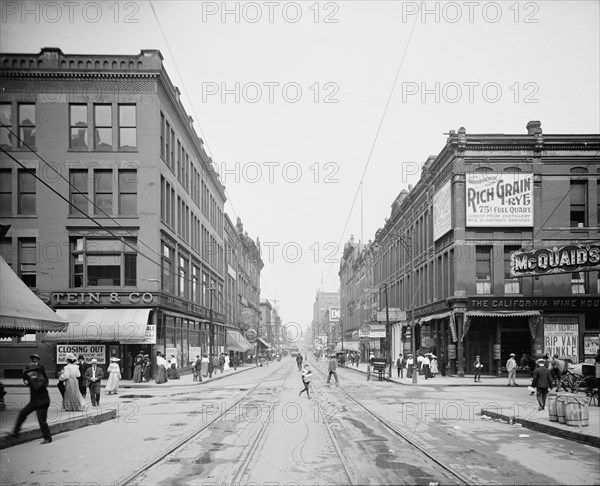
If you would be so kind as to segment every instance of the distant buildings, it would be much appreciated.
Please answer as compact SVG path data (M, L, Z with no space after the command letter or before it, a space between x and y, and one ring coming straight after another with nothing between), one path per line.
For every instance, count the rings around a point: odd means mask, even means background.
M19 375L34 347L50 372L61 366L68 351L81 352L105 364L112 355L125 359L140 352L155 356L157 351L175 355L181 367L188 367L197 353L211 350L218 353L227 349L227 341L258 322L261 261L259 244L250 239L238 221L235 228L224 213L225 191L180 99L179 90L172 85L158 50L144 50L138 55L66 55L59 49L45 48L38 54L1 54L0 145L5 152L0 153L0 223L11 226L0 242L0 253L24 282L71 324L68 333L39 336L2 340L0 366L5 376Z
M324 351L333 350L338 342L342 341L343 337L341 333L340 322L340 292L324 292L319 290L316 294L315 300L313 304L313 318L312 327L314 343L317 348L322 347Z
M451 132L440 153L427 159L417 186L400 192L384 225L369 245L347 243L340 267L343 327L351 332L373 322L371 306L384 311L387 288L388 307L408 313L406 321L401 317L392 322L391 345L392 356L411 351L411 317L414 310L414 350L434 352L455 374L471 373L475 355L480 355L487 373L499 375L510 352L538 357L548 352L578 361L595 355L593 343L600 331L600 283L597 262L583 267L563 265L563 273L544 276L515 277L511 272L511 254L520 250L558 248L575 243L589 246L600 241L600 137L596 135L543 135L540 122L529 122L526 134L468 134L464 128Z

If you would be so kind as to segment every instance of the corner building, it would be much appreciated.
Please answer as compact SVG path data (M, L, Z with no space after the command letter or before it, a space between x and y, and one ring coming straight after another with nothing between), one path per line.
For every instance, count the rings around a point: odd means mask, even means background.
M486 374L500 375L510 353L538 358L548 351L578 361L594 357L596 350L594 343L600 331L600 285L598 265L588 271L516 278L511 275L511 254L516 251L558 247L573 244L596 244L600 239L599 135L543 135L540 122L528 122L526 134L468 134L464 128L451 132L441 152L427 159L416 187L401 191L384 226L377 234L374 242L373 285L380 289L379 309L385 308L381 289L388 285L389 306L407 311L407 321L392 323L392 355L411 351L411 317L414 311L415 350L435 353L452 374L472 373L475 356L480 354Z
M45 48L38 54L0 54L0 78L3 88L0 98L0 210L1 224L11 226L1 240L2 255L28 286L71 323L67 333L2 341L1 367L6 377L19 372L33 350L40 354L49 372L63 366L66 351L95 355L102 364L117 355L124 367L127 354L148 353L154 366L157 351L175 355L181 368L189 367L196 354L210 350L211 333L209 322L211 308L214 325L213 352L225 350L227 327L224 300L224 189L181 102L179 90L170 82L160 51L144 50L138 55L66 55L59 49Z

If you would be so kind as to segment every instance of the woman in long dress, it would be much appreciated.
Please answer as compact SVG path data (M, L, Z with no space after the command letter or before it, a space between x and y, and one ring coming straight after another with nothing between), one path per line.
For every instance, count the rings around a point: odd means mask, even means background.
M118 363L120 361L119 358L113 357L110 359L111 363L107 369L109 376L105 388L105 389L109 394L113 393L117 395L119 382L121 377L120 367Z
M172 355L171 356L170 367L168 373L168 379L174 380L180 378L179 373L177 369L178 367L176 358Z
M230 368L230 358L228 353L227 355L225 355L224 371L228 371Z
M135 366L133 376L133 382L137 383L141 383L142 381L142 372L144 359L142 354L140 353L139 352L135 359Z
M63 409L67 411L82 411L85 405L85 401L80 391L78 378L80 377L80 372L79 367L76 363L77 359L71 352L67 356L67 364L64 368L59 378L65 385L65 390L63 398Z
M158 352L156 361L157 365L157 375L155 383L158 384L166 383L167 381L166 360L163 356L161 352Z
M431 373L434 377L439 373L439 369L437 357L434 354L431 358L431 370L430 368Z

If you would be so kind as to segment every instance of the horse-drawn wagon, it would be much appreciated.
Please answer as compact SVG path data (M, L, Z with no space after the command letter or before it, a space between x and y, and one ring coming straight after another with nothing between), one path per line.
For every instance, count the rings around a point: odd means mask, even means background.
M368 366L367 373L367 380L370 380L371 375L377 375L380 381L385 380L390 380L389 368L387 365L387 360L384 358L372 358Z

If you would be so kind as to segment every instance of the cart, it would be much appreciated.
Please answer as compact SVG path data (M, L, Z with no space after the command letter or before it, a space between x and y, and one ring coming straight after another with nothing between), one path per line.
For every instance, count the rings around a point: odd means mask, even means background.
M377 375L380 382L383 380L390 381L389 367L387 365L387 360L384 358L374 358L368 366L367 371L367 380L369 381L372 375Z

